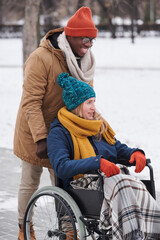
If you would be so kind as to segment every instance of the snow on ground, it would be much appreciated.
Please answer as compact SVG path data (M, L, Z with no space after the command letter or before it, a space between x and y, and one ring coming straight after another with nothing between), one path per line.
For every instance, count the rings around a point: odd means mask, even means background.
M93 48L94 53L97 61L97 67L105 68L110 69L114 68L123 69L127 68L140 70L143 69L156 69L160 70L160 39L159 37L155 38L136 38L135 40L135 44L131 44L131 39L127 38L114 39L108 38L100 38L96 40L95 45Z
M95 89L97 93L97 107L110 124L115 131L118 139L132 147L137 147L141 148L146 152L146 156L151 158L155 176L156 188L160 193L160 180L159 176L160 160L160 145L159 141L160 125L160 42L160 38L136 38L134 45L129 38L120 39L98 38L93 46L93 50L96 60ZM13 139L15 122L22 91L23 76L22 63L22 43L20 39L0 39L0 95L1 109L0 130L1 134L0 143L0 147L13 149Z

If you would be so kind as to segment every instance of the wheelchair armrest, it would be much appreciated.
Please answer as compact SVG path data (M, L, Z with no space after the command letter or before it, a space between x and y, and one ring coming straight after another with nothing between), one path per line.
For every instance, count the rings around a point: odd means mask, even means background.
M117 163L124 165L128 167L135 166L136 164L136 162L134 162L130 164L128 160L124 159L118 159ZM146 161L146 165L149 169L150 173L150 180L154 180L153 171L153 169L151 165L151 160L147 158Z
M129 164L129 160L123 159L118 159L117 163L124 165L128 167L135 166L136 164L136 162L130 163ZM151 160L150 159L146 159L146 166L148 166L151 162Z
M147 167L149 168L150 180L149 180L152 187L151 186L152 190L152 195L155 199L156 198L155 187L154 182L154 178L153 169L151 164L151 160L150 159L146 159L146 167ZM124 165L128 167L135 166L136 163L135 162L131 164L130 164L128 160L122 159L120 159L116 162L123 165ZM144 181L145 183L145 180Z

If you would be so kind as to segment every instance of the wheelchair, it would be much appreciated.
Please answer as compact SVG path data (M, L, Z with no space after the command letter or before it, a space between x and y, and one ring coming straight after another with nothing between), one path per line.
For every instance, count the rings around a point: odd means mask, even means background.
M103 239L108 240L112 239L111 228L110 226L108 230L103 231L99 230L98 225L99 225L100 213L101 208L104 197L103 192L103 177L100 176L100 190L71 189L67 190L62 190L62 182L60 178L55 177L56 183L56 187L49 186L43 187L35 192L32 196L28 204L25 215L24 222L24 236L25 240L30 240L30 224L33 224L36 238L36 240L55 239L59 240L63 240L67 239L68 226L72 229L70 239L79 240L88 240L92 239L103 240ZM149 179L145 180L142 180L146 186L147 189L154 199L156 198L155 189L155 185L154 181L153 170L150 159L147 159L146 166L149 170ZM122 164L128 167L136 165L134 164L129 164L123 160L119 160L118 163Z

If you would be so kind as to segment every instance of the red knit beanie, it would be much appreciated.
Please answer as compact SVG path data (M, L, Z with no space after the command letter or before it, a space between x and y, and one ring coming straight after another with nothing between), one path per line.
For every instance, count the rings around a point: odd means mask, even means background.
M90 8L86 7L81 7L69 20L66 27L64 28L65 32L66 35L70 36L79 37L83 36L96 38L97 36L97 29L94 24L92 18L92 14Z

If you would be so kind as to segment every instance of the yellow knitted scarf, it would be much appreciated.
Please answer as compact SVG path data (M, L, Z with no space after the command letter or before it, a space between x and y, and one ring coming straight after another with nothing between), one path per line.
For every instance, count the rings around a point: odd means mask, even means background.
M82 158L86 158L94 156L96 156L95 152L87 137L97 135L100 130L100 129L102 122L101 120L87 120L79 117L67 110L65 106L59 110L58 114L58 118L62 125L70 132L72 139L74 147L74 159L77 160ZM106 132L103 133L103 136L106 141L111 145L115 144L115 140L114 138L115 134L110 125L106 122L108 128ZM74 179L78 179L78 178L83 176L83 174L80 174L76 176L75 175Z

